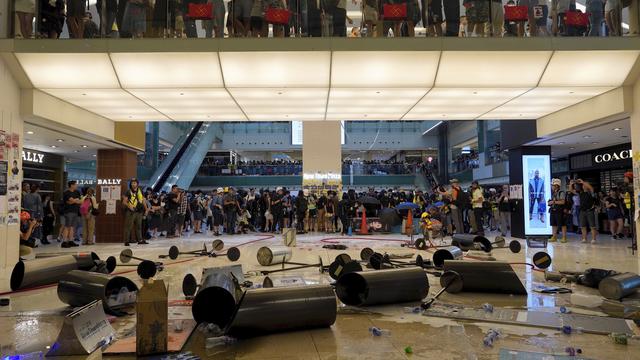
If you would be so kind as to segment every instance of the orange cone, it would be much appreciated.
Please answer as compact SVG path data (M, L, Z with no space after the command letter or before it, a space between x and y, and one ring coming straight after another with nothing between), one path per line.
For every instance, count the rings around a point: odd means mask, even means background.
M362 217L360 229L360 235L368 235L368 228L366 220L366 211L363 211L362 213Z
M412 235L413 233L413 221L412 210L410 209L408 210L407 219L405 225L405 231L406 235Z

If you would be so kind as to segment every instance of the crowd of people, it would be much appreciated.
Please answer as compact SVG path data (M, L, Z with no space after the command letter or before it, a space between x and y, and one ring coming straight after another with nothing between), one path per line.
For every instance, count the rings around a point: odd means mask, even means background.
M358 193L352 189L340 194L334 191L319 193L307 189L291 191L283 187L272 189L235 189L231 187L221 187L208 192L185 190L173 185L170 192L155 193L149 188L143 190L136 179L132 179L122 197L122 207L124 214L123 243L127 246L131 243L148 244L148 240L163 236L170 239L193 233L216 236L258 232L277 233L286 228L295 228L298 233L319 232L350 234L358 225L363 215L382 218L382 214L392 212L400 219L411 216L439 224L438 229L442 237L456 233L484 234L485 230L498 231L505 237L511 232L511 213L515 211L516 201L510 198L509 185L482 187L474 180L468 189L463 189L457 179L452 179L449 186L437 185L428 190L373 189ZM49 194L40 195L38 184L23 183L21 223L21 244L30 247L48 243L55 238L64 247L94 244L95 219L100 213L93 188L78 189L76 182L71 180L59 203L55 205ZM567 242L567 230L573 226L582 236L582 242L586 242L589 230L594 243L600 227L598 219L605 217L612 239L622 239L625 222L633 213L633 176L629 171L621 184L610 190L608 196L596 193L588 182L579 179L569 181L566 191L561 190L561 179L552 179L552 193L547 202L553 234L550 241L556 241L561 232L560 242ZM61 226L58 235L52 233L57 220Z
M66 23L70 38L81 38L102 36L128 38L153 37L198 38L198 29L207 37L269 37L270 29L273 37L306 36L312 37L331 36L344 37L401 36L414 37L419 24L427 36L479 36L622 36L622 10L624 2L617 0L586 0L585 13L577 8L575 0L434 0L352 0L362 13L361 27L357 27L347 13L347 0L304 1L298 0L97 0L100 27L91 19L87 1L81 0L14 0L14 10L19 23L19 31L15 37L28 38L32 37L59 38ZM461 17L461 6L466 10ZM397 5L402 9L398 16ZM35 18L36 30L32 26Z
M451 162L451 172L454 173L461 172L470 169L474 169L479 168L479 155L477 151L472 150L468 153L458 154Z
M205 176L222 176L243 175L252 176L291 175L302 175L302 161L292 160L250 161L239 161L234 164L226 164L222 161L206 157L199 169L198 175ZM422 169L425 165L419 161L396 161L392 160L382 161L378 160L374 161L358 161L344 160L342 164L342 174L347 175L351 174L358 175L391 175L414 174ZM429 165L431 170L437 168L436 162L432 161Z

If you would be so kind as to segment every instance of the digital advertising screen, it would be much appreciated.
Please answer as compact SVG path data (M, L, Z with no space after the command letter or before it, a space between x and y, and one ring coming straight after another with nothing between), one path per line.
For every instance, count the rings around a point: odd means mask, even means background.
M552 231L547 204L551 196L551 176L550 155L522 155L523 175L523 190L525 235L551 235Z

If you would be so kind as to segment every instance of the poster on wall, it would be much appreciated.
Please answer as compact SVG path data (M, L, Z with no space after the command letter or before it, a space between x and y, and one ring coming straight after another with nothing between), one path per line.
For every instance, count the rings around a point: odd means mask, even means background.
M322 194L327 195L328 191L333 191L339 196L341 196L342 190L342 177L340 174L326 173L304 173L303 178L302 189L309 189L310 192L318 195Z
M550 224L550 217L547 208L547 202L550 197L551 191L550 155L522 155L523 173L523 178L524 182L523 186L524 194L524 213L525 235L551 235L552 231Z
M7 158L7 138L6 133L4 130L0 130L0 161L8 159Z

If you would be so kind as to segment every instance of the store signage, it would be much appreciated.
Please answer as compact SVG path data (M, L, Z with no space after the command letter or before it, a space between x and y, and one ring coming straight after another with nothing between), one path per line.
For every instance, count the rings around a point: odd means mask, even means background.
M97 181L97 185L120 185L121 183L121 179L98 179Z
M30 151L24 151L23 149L22 153L22 157L23 161L31 162L34 163L38 163L42 164L45 156L44 154Z
M94 182L96 181L89 179L78 179L80 180L75 180L78 186L79 185L94 185Z
M630 159L632 156L632 149L624 150L614 152L595 155L594 160L597 163L605 163L615 161Z
M342 178L340 174L330 173L304 173L303 175L303 179L306 180L341 180Z

